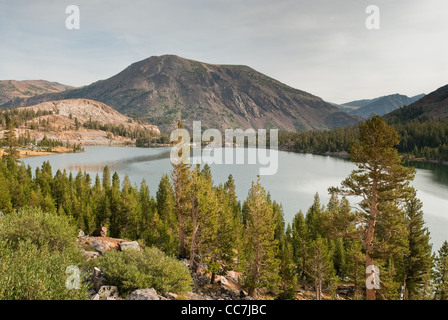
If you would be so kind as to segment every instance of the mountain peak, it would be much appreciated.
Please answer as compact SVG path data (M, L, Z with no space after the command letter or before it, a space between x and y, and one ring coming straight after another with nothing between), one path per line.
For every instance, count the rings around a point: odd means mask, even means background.
M234 128L248 129L277 128L281 130L298 131L317 129L326 129L357 124L358 119L342 112L334 106L311 94L288 86L247 66L239 65L225 65L209 64L172 55L153 56L132 64L116 75L108 79L98 81L88 86L71 90L60 94L37 96L26 100L16 101L2 107L36 104L44 101L74 98L87 98L105 103L123 114L142 117L166 131L171 130L179 119L183 121L186 127L190 128L193 121L201 120L203 128L215 128L219 129Z

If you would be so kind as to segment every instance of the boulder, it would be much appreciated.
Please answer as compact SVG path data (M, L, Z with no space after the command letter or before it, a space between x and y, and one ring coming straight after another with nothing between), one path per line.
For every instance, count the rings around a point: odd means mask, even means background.
M119 289L115 286L101 286L98 291L98 296L99 294L100 299L107 299L112 298L114 299L119 297L118 290Z
M137 241L132 241L130 242L121 242L119 245L121 251L123 251L131 249L135 250L139 250L141 249L140 246Z
M126 297L126 300L160 300L160 296L159 296L154 288L149 288L151 289L139 289L132 292Z

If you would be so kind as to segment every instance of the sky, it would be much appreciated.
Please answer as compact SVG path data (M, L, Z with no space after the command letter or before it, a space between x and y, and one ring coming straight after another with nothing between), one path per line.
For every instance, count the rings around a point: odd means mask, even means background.
M186 58L214 64L236 64L247 65L290 86L316 95L329 102L340 103L398 93L410 96L431 92L448 83L448 0L311 0L133 0L129 1L107 0L0 0L0 80L23 80L42 79L74 86L82 86L113 76L131 64L155 55L173 54ZM80 28L68 30L66 26L66 8L69 4L79 7ZM379 29L368 29L365 24L371 13L365 13L368 5L375 5L379 10Z

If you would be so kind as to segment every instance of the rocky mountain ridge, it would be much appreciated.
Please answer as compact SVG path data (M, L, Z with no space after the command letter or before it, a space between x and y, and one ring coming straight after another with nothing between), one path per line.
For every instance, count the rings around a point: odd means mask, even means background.
M10 102L14 101L16 99L23 99L38 95L49 93L54 93L61 92L66 90L73 89L74 87L62 84L55 82L51 82L43 80L25 80L21 81L13 80L0 80L0 105Z
M303 91L295 89L256 71L250 67L238 65L215 65L186 59L172 55L156 56L134 63L118 74L107 79L98 81L90 85L58 93L40 95L25 99L12 101L4 104L0 107L15 107L35 104L52 100L79 98L91 99L105 103L125 115L143 117L167 132L173 129L178 119L182 120L185 126L190 129L193 121L201 120L203 128L215 128L220 129L275 128L291 131L301 131L315 129L327 129L358 124L358 119L345 113L318 97Z

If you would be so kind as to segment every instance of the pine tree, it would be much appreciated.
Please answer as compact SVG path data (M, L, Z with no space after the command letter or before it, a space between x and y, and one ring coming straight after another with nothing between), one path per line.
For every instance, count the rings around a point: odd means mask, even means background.
M439 250L437 255L435 259L434 277L435 291L435 299L440 300L448 300L448 242L445 241Z
M350 150L351 159L359 168L355 170L342 182L342 188L329 188L330 193L346 196L356 196L362 199L359 204L357 224L361 223L364 228L361 238L363 248L366 253L366 260L365 267L373 265L375 257L379 257L381 252L389 256L396 254L404 245L405 236L404 215L401 207L409 192L409 183L414 177L415 169L403 167L397 151L394 147L400 142L397 132L386 124L379 116L375 116L371 119L361 124L359 129L360 135L357 141L352 146ZM366 291L366 299L371 300L376 299L376 289L368 287ZM366 279L370 275L366 274Z
M309 258L307 262L307 273L314 282L315 291L316 291L315 300L321 300L322 296L322 290L324 283L329 283L333 282L335 277L334 273L333 264L331 260L331 255L325 242L319 235L315 240L312 240L309 249Z
M186 235L188 232L190 222L189 219L191 212L190 175L190 169L191 165L188 163L181 162L177 164L172 163L173 169L171 175L174 193L175 207L175 212L177 217L178 225L177 229L179 233L178 240L179 238L179 258L186 258L188 249ZM182 149L180 149L178 155L181 160L186 155L182 155ZM178 143L189 143L189 141L182 142L181 137L179 137ZM179 129L183 128L182 124L178 121L178 127Z
M317 192L314 197L314 201L312 205L308 210L305 219L307 227L308 235L307 234L308 239L313 240L317 239L319 236L323 236L323 222L324 224L323 215L324 209L320 202L320 198Z
M307 235L308 233L304 215L301 210L295 216L292 223L292 239L293 255L293 259L296 265L296 271L299 279L302 280L304 279L305 275L307 256Z
M114 172L112 179L112 185L109 193L110 205L110 213L111 211L110 220L110 237L120 237L122 225L121 209L120 205L121 201L120 180L117 172Z
M136 190L137 188L132 186L128 175L126 174L123 180L123 185L120 199L119 212L119 218L118 216L120 234L124 237L128 239L138 239L141 233L139 226L141 219L141 209L138 195Z
M280 294L278 298L284 300L294 300L295 296L295 292L297 285L296 278L294 274L295 264L293 260L293 255L292 232L291 227L288 223L287 229L285 235L281 238L279 246L279 252L278 256L280 263L279 274L281 278L281 290Z
M3 164L1 162L0 165L0 211L4 213L10 213L12 210L11 199L9 189L9 182L7 178L5 176L2 169Z
M159 241L159 245L164 252L170 255L176 255L179 251L179 241L178 239L179 235L177 217L175 211L175 203L173 190L167 175L163 175L160 181L156 195L156 203L158 216L163 223L158 230L163 240Z
M244 283L248 290L249 295L253 295L257 288L265 287L269 289L277 289L279 282L279 278L278 274L279 262L276 257L278 248L278 243L275 239L275 231L273 227L275 223L272 207L269 205L268 198L265 191L260 184L260 180L258 176L257 183L253 183L245 202L247 209L246 223L244 228L243 251L244 262L243 263L243 273Z
M241 223L235 219L234 212L234 208L232 204L231 198L222 185L220 185L215 191L217 199L217 224L215 242L212 252L209 259L209 267L212 272L211 283L213 283L216 274L224 275L229 270L233 270L237 263L237 257L238 247L241 233Z
M5 161L12 162L10 161L15 162L19 157L19 151L17 150L18 144L17 138L15 134L15 128L14 123L12 120L8 121L6 130L4 134L4 137L1 144L5 146L6 147L5 152L5 154L3 154L3 160Z
M191 174L191 211L192 231L190 235L190 267L195 273L200 263L205 262L212 263L215 268L212 272L216 274L217 263L213 258L216 247L216 240L218 224L218 204L216 194L213 188L213 184L209 172L207 164L202 172L200 170L200 165L198 164Z
M427 294L425 291L425 286L427 279L431 272L433 262L432 259L432 246L430 243L430 235L424 221L421 201L416 198L415 191L412 197L406 202L406 215L408 234L408 253L405 257L404 266L405 264L405 286L408 300L420 300Z

